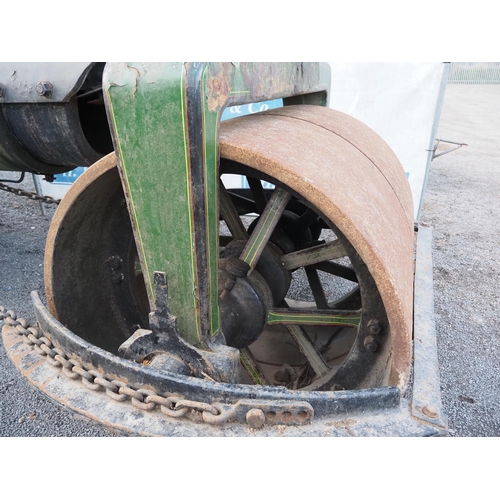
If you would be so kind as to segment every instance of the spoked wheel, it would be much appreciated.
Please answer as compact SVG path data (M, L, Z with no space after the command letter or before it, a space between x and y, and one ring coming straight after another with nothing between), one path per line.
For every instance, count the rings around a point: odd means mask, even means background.
M227 189L221 184L221 256L222 261L232 258L247 263L247 277L265 281L267 296L257 285L252 288L260 298L259 307L254 305L243 288L233 289L230 298L221 285L222 292L220 301L224 334L229 345L239 348L246 381L260 385L283 385L290 389L319 390L359 386L364 376L373 370L373 363L377 358L371 354L377 350L381 354L387 347L388 335L379 335L387 320L379 295L366 268L340 231L314 207L276 179L234 162L222 159L220 168L223 174L241 174L248 189ZM369 326L376 336L367 339L360 331L363 315L373 319Z
M412 264L413 256L411 200L401 168L386 145L368 129L349 117L321 108L300 106L222 123L220 174L241 174L249 185L238 191L220 184L219 301L222 328L227 344L240 349L244 384L279 385L298 390L330 390L375 387L389 384L406 386L410 347ZM113 353L137 328L147 328L148 301L114 155L109 155L89 169L74 185L56 212L48 237L45 267L47 296L51 312L71 330L93 344Z

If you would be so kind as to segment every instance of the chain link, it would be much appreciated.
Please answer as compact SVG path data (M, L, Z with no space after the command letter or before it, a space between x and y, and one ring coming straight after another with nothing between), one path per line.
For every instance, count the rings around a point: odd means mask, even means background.
M230 406L217 403L211 404L185 399L177 394L167 393L162 395L153 390L135 389L124 382L110 377L92 369L86 369L78 360L68 357L64 351L54 346L48 338L42 336L37 326L30 326L24 318L17 318L17 313L0 305L0 321L14 328L16 333L23 337L23 341L34 349L40 356L44 356L49 364L61 369L62 373L67 377L74 380L80 379L84 386L93 391L105 390L106 394L114 400L121 402L130 400L133 406L144 411L153 411L158 407L162 413L170 417L179 418L185 417L189 412L200 412L204 422L216 425L221 425L234 416L235 412Z
M61 200L54 198L50 196L44 196L40 195L35 192L26 191L22 189L12 187L0 182L0 189L14 194L18 196L26 197L32 200L41 201L45 203L52 204L59 204Z

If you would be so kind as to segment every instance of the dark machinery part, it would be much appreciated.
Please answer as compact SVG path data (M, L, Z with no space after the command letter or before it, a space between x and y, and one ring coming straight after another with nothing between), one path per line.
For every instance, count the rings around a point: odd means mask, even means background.
M0 170L19 171L46 174L54 174L66 172L78 166L89 166L113 150L113 147L102 94L102 76L105 63L70 63L29 65L28 63L5 63L0 66L0 87L2 91L0 98Z

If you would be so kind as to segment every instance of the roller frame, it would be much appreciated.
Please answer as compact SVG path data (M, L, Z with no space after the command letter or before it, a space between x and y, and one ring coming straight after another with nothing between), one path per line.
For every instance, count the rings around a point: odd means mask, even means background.
M225 106L283 97L285 104L302 103L326 105L328 82L320 65L285 64L267 65L203 64L189 63L174 65L131 63L125 65L107 64L103 89L122 181L142 267L146 271L145 275L151 311L156 301L152 273L159 271L193 277L187 285L169 282L171 306L176 317L181 319L180 331L185 340L197 348L213 350L220 328L217 289L217 256L209 252L218 246L218 213L206 207L217 207L220 115ZM339 393L311 392L307 395L266 388L259 389L258 396L267 399L304 399L312 404L318 418L314 425L291 431L289 435L329 434L325 428L334 426L329 435L341 435L343 431L360 435L440 435L445 432L446 422L442 414L439 390L439 377L435 370L426 376L424 357L415 351L414 379L412 403L402 397L408 382L397 377L409 373L410 352L405 352L387 387ZM124 370L137 385L151 376L147 368L133 369L126 361L87 345L66 329L34 298L37 319L49 336L87 360L93 367L106 369L110 363L116 373ZM240 398L255 393L250 387L248 394L237 385L219 383L211 384L205 389L203 380L194 384L180 375L163 374L161 384L179 387L209 401L216 395L233 404ZM115 428L122 427L127 433L169 435L175 434L171 421L147 427L122 425L119 415L116 420L113 412L103 415L85 395L79 398L77 389L75 403L62 403ZM171 193L186 192L186 202L182 208L187 215L187 223L178 258L166 265L165 251L173 249L167 238L183 224L178 214L168 215L171 205ZM36 374L39 364L30 366L8 327L3 329L4 337L10 356L23 361L23 369L34 384L54 397L56 393ZM400 323L393 326L395 331L401 327L405 336L398 341L411 345L411 312L405 299ZM427 355L435 350L435 331L426 324L418 341L427 347ZM432 314L428 301L429 289L416 295L414 308ZM430 259L429 237L426 229L420 228L427 249L420 251L420 262ZM196 432L186 423L184 435L211 434L203 426ZM429 288L429 265L419 272L420 280ZM158 235L153 229L158 223L153 213L161 217L163 229ZM429 419L425 409L430 403L438 415ZM339 418L352 415L355 419L345 426ZM168 105L172 122L165 121L165 109ZM272 78L273 88L260 84L267 81L266 76ZM138 162L138 149L148 154ZM382 298L390 309L390 294ZM156 188L169 185L167 194ZM371 262L369 245L364 256ZM247 165L260 162L258 157L250 160ZM230 145L224 156L231 158ZM427 321L419 316L420 326ZM348 234L356 243L356 234ZM402 211L412 214L405 205ZM377 273L376 264L371 271Z
M329 85L329 68L316 63L190 63L162 64L131 63L119 64L108 63L104 72L103 87L121 179L132 220L135 238L151 307L154 303L153 272L166 272L169 283L171 311L178 319L181 336L195 347L210 348L220 331L217 285L218 254L212 251L218 246L218 157L220 116L226 106L282 98L291 103L297 102L326 105Z

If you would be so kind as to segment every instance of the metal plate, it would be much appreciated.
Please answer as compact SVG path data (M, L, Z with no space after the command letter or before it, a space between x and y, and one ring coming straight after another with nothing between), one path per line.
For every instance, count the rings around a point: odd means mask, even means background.
M42 62L38 63L20 62L0 63L0 86L2 90L0 97L0 103L32 103L67 102L80 87L94 63L88 62L67 63L59 62ZM39 82L50 82L53 87L51 96L43 96L37 93L36 87Z

